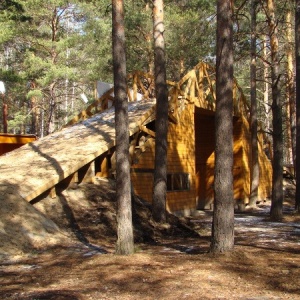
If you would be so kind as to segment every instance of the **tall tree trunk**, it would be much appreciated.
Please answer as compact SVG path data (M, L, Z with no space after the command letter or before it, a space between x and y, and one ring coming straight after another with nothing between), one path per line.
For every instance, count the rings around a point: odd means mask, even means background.
M43 96L42 101L42 105L40 125L40 136L41 138L44 137L45 129L45 111L44 106L45 100Z
M8 124L7 120L8 114L8 106L7 104L3 102L2 108L3 122L3 133L8 133ZM4 95L3 98L4 100Z
M153 219L158 222L166 222L166 202L167 180L167 143L168 121L168 93L166 81L165 43L164 41L163 4L163 0L153 0L153 24L154 46L155 83L156 97L156 132L155 155L154 188L153 186L153 212L152 210Z
M55 118L56 102L55 87L55 83L51 83L49 89L49 113L48 118L47 131L46 133L47 135L55 131Z
M294 71L294 63L292 41L292 27L291 16L292 14L291 7L293 4L291 0L290 1L288 11L286 14L287 32L287 48L286 52L287 58L287 96L288 100L287 115L287 124L288 146L289 146L288 153L288 159L293 165L295 168L296 150L296 129L295 122L296 118L295 101L295 94Z
M113 63L114 83L115 105L115 119L116 141L116 193L118 208L117 214L118 228L117 230L118 236L116 248L116 253L122 255L132 254L134 250L132 219L131 188L129 154L129 141L128 118L128 107L126 73L125 33L124 24L124 7L123 0L112 0L112 18L113 26L112 30L113 48Z
M270 132L270 117L269 113L270 109L269 98L269 79L268 81L269 75L269 65L267 62L268 58L268 54L267 49L268 51L267 41L267 37L265 37L264 42L263 53L264 61L263 66L264 64L264 87L263 96L264 100L265 118L265 130L268 132ZM272 156L271 154L270 152L270 156Z
M282 106L279 85L280 80L279 67L280 62L279 59L278 47L277 26L275 15L274 0L267 0L267 10L266 8L269 31L271 54L271 68L272 90L272 108L273 142L273 159L272 164L273 168L272 191L272 200L270 216L274 220L282 220L283 193L283 139L282 124L283 120L282 115Z
M257 115L256 82L256 14L257 0L251 0L251 63L250 70L251 92L251 118L250 116L251 124L251 169L250 199L249 206L256 206L258 196L259 176L258 146L257 133Z
M215 192L212 231L211 252L218 253L232 251L234 247L234 206L233 183L233 123L232 119L233 113L233 41L232 0L217 0L217 50L216 73L216 91L215 138L215 161L214 184L214 194Z
M36 136L41 137L42 137L41 130L41 124L40 126L41 120L40 121L41 113L41 100L34 96L32 96L30 100L30 108L32 113L31 126L31 133L34 133ZM30 84L30 88L34 89L36 88L36 84L35 81L31 81Z
M299 157L300 149L300 0L296 0L295 23L295 36L296 54L295 52L296 60L296 153L299 155L296 155L296 188L295 205L296 209L300 214L300 182L299 178L300 170L300 155Z

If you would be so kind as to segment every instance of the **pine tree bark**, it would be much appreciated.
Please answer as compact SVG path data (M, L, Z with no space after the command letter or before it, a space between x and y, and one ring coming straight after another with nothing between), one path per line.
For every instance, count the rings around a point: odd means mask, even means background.
M155 153L155 165L154 178L152 210L152 215L154 220L162 223L166 221L166 202L167 180L167 143L168 121L168 93L166 81L165 43L164 40L163 5L164 5L162 0L153 0L153 24L154 46L154 57L155 79L156 105L156 130Z
M211 252L218 253L232 251L234 247L234 206L233 183L233 123L232 119L233 113L233 41L232 0L217 0L217 50L216 73L216 103L215 126L215 161L214 184L214 208L212 230Z
M267 63L268 59L268 55L267 36L265 36L263 44L263 56L264 60L263 65L263 77L265 78L264 82L263 99L265 114L265 130L268 132L270 132L270 115L269 110L270 112L269 89L269 80L268 82L269 74L269 64ZM270 156L272 156L272 153L270 153Z
M295 101L295 88L294 77L295 79L294 72L294 60L292 43L292 13L291 6L294 4L290 1L286 15L287 32L286 37L287 35L287 46L286 50L287 62L287 105L287 125L288 155L287 160L292 163L295 168L296 150L296 129L295 122L296 118Z
M271 55L271 69L272 91L272 108L273 144L273 157L272 164L273 168L272 189L272 199L270 217L274 220L278 221L282 219L283 211L282 213L283 199L283 130L282 106L279 85L280 80L279 65L280 65L278 49L278 39L277 35L278 33L275 15L274 0L267 0L267 10L266 8L268 22L270 43Z
M296 71L296 153L299 154L300 152L300 0L296 0L295 13L295 45ZM300 170L300 156L296 154L296 185L295 206L296 210L300 213L300 182L299 178Z
M132 254L134 250L133 234L132 217L131 188L130 172L129 153L128 107L126 73L125 35L124 22L124 7L123 0L112 0L112 18L113 26L112 30L113 48L113 63L114 83L115 105L115 119L116 141L116 194L118 207L117 216L118 227L117 230L118 236L116 248L116 253L122 255Z
M251 130L251 168L250 172L251 176L250 193L249 205L253 207L256 206L258 196L259 176L258 146L257 133L257 110L256 87L256 14L257 0L251 0L251 61L250 72L251 90L250 94L251 100L250 124Z

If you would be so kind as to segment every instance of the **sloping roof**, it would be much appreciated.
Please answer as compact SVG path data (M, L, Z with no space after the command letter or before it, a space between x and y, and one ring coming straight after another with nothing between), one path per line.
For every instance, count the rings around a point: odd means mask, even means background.
M40 139L39 140L25 145L20 148L13 151L4 156L0 157L0 201L5 197L6 191L14 192L21 196L25 200L30 201L78 170L115 145L115 133L114 108L109 109L96 115L91 118ZM145 101L130 102L128 110L129 120L129 130L131 135L139 131L139 126L144 124L148 117L153 115L155 107L155 100L147 100Z

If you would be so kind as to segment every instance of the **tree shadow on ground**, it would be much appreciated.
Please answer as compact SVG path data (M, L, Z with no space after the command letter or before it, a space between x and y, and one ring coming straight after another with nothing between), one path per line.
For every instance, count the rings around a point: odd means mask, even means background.
M86 246L91 249L97 251L101 253L106 253L108 252L104 249L96 245L91 244L85 236L79 225L71 208L66 198L63 194L60 193L60 194L56 196L59 197L59 200L61 203L67 219L68 219L70 227L73 232L78 240Z

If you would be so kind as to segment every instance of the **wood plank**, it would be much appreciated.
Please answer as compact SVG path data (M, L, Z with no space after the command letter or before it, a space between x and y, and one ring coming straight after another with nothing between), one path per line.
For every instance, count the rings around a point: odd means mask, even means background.
M143 125L141 125L139 126L140 130L148 134L154 138L156 137L156 133L153 131L149 129L145 126Z
M32 142L36 140L36 136L32 135L26 135L16 134L18 135L12 134L6 134L2 133L1 135L0 133L0 143L3 144L26 144L30 142Z

